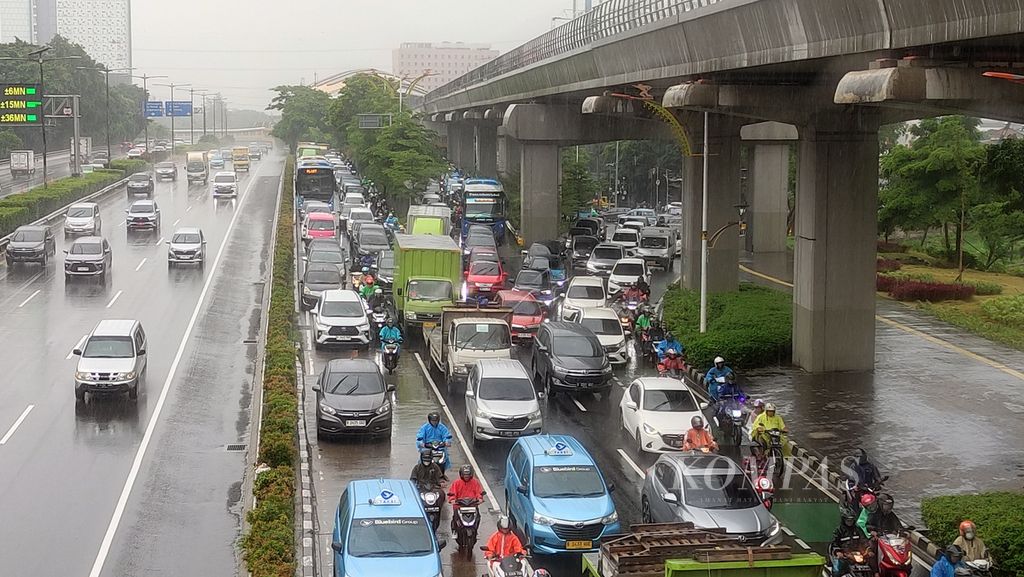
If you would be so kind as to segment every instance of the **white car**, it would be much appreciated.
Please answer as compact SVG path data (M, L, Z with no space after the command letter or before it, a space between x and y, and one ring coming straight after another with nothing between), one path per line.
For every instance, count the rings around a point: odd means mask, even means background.
M128 150L126 155L128 159L139 159L144 155L145 151L141 148L133 148Z
M606 294L603 281L600 277L588 276L575 276L570 281L561 305L560 316L561 320L566 320L571 313L578 312L586 308L606 306Z
M235 172L222 171L215 174L212 181L212 195L215 199L223 197L234 198L238 196L238 181Z
M635 284L642 278L649 286L651 281L651 275L645 260L640 258L623 258L616 262L610 273L608 280L608 292L611 294L616 294L627 287Z
M699 403L689 388L682 382L675 379L655 377L638 378L632 382L620 401L620 423L630 437L634 438L638 454L644 452L659 453L681 451L686 432L690 427L691 418L695 416L703 416L702 410L707 408L707 403Z
M582 308L582 311L571 313L566 320L580 324L592 330L596 335L601 343L610 362L614 365L626 364L628 360L627 340L622 328L618 314L613 310L607 307Z
M370 222L374 222L373 212L369 208L361 207L355 207L350 210L348 216L348 223L346 231L350 237L354 238L354 234L358 231L358 227L357 223Z
M335 289L323 291L318 303L311 312L314 326L314 346L319 349L321 345L329 343L369 345L371 338L370 325L366 312L365 303L355 291Z
M641 219L630 219L625 222L618 227L618 229L625 229L636 230L637 232L641 232L643 228L647 227L645 220Z
M630 255L634 254L640 243L640 234L638 230L630 228L617 228L608 243L620 246Z
M627 220L638 217L647 220L646 224L649 226L656 224L657 218L656 213L654 209L641 208L637 208L631 210L628 212L619 216L617 221L620 225Z
M469 367L465 397L467 419L474 444L481 440L514 438L542 433L543 419L538 400L531 377L519 361L499 359L481 359Z

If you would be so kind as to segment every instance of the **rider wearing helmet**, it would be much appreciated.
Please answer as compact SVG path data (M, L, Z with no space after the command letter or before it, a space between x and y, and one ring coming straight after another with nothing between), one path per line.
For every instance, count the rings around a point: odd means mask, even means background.
M954 540L953 545L959 546L964 552L965 561L985 560L991 563L991 557L985 544L981 538L976 535L976 527L973 521L965 520L959 524L959 536Z
M859 483L861 487L878 491L883 480L878 468L871 462L865 449L861 448L858 451L856 469Z
M484 490L479 480L475 478L473 467L469 464L465 464L459 468L459 478L454 481L450 487L448 494L450 502L453 504L452 527L453 533L456 529L456 521L458 517L457 512L459 508L458 501L461 499L471 499L481 503L483 498Z
M368 305L371 311L378 311L384 307L386 300L383 294L383 289L379 286L375 286L373 291L368 300Z
M880 534L897 534L903 529L903 525L893 511L894 503L893 497L887 493L883 493L877 499L878 505L877 510L868 514L866 526L869 531Z
M387 217L384 222L384 226L391 228L396 228L398 224L398 220L393 211L390 211Z
M857 522L858 516L857 512L844 506L841 510L841 521L838 527L834 530L832 542L830 543L829 550L830 556L832 557L833 575L844 575L845 556L843 552L844 542L853 539L861 539L866 538L866 534L857 526Z
M705 450L713 452L718 451L718 446L711 433L705 426L703 418L698 415L691 417L691 428L686 432L683 448L684 451L697 450Z
M935 562L930 573L930 577L955 577L957 569L966 568L963 561L964 555L964 551L960 546L953 544L946 548L943 555Z
M868 520L872 515L876 515L880 508L877 497L871 493L865 493L861 495L859 502L860 506L860 511L857 523L860 528L866 533L871 533L868 524Z
M444 424L440 422L440 415L436 410L428 414L427 421L418 431L416 442L417 449L422 450L427 447L431 442L436 441L440 443L445 456L441 466L442 472L446 471L449 463L448 454L448 448L451 443L452 436L449 430Z
M442 472L439 466L433 462L432 453L429 449L424 449L420 451L420 460L413 468L410 479L417 487L419 491L439 490L442 486Z
M402 336L400 328L395 325L395 321L393 317L389 316L388 315L385 326L381 327L378 336L382 344L390 339L400 343L402 342Z
M506 557L513 555L524 555L526 552L520 540L511 530L510 518L506 515L501 515L498 519L496 532L491 535L485 546L486 551L492 565L498 563Z
M667 349L665 357L659 364L659 369L668 372L675 370L680 372L685 371L685 363L682 357L677 352L675 349Z
M665 333L660 321L656 317L651 319L651 325L648 332L651 343L659 344L665 337Z
M729 376L734 374L731 368L726 367L724 357L718 356L714 359L714 365L705 373L704 382L712 401L717 402L719 399L720 388L726 383Z
M665 360L664 359L668 350L673 349L682 356L685 355L685 349L681 343L677 340L671 331L666 331L664 340L658 345L657 350L659 361Z
M785 434L787 430L785 423L781 415L776 415L776 406L772 403L766 403L764 412L755 419L752 425L751 436L751 440L758 442L763 447L767 447L770 443L770 438L766 431L775 429L783 432L781 438L783 455L787 458L790 454L789 444Z
M363 268L364 275L359 291L360 296L365 300L369 300L376 290L375 281L374 277L369 272L368 266Z
M756 399L753 403L753 409L749 414L747 420L747 426L751 427L758 416L762 414L764 411L765 402L761 399Z
M641 308L640 313L635 322L636 330L641 333L650 329L652 314L648 307L645 306Z

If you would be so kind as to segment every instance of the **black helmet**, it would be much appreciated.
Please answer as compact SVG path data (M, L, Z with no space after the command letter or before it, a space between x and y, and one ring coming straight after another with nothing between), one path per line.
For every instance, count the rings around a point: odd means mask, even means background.
M425 449L420 452L420 459L421 463L425 464L429 464L432 460L433 456L432 451L428 449Z
M703 419L700 415L696 415L691 418L691 424L692 428L697 429L703 429L704 425Z
M865 449L861 448L860 447L858 457L858 464L863 465L869 462L868 454L867 454Z
M843 507L841 510L841 515L842 523L848 527L854 526L858 519L859 514L851 508L847 507Z
M960 546L956 545L949 545L945 550L946 558L951 562L955 564L963 558L964 554L964 550ZM956 560L953 559L955 556Z
M892 512L894 505L894 498L889 494L885 493L880 496L880 503L881 509L884 513L888 513Z
M472 466L468 464L460 466L459 474L461 478L472 478L474 474L474 470Z
M440 423L440 415L437 411L433 411L428 414L427 419L430 424L435 426Z

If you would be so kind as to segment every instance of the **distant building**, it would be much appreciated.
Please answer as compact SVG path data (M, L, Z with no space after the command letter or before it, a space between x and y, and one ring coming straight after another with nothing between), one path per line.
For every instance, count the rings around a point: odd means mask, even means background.
M131 25L131 0L33 0L37 5L38 42L47 43L57 34L72 42L81 45L90 56L99 63L113 69L130 68L132 64Z
M0 43L10 43L20 40L32 44L37 42L36 0L0 0Z
M419 43L411 42L402 44L399 48L393 51L393 68L395 75L402 77L415 78L428 71L433 74L424 78L417 84L429 91L447 83L497 57L499 53L487 44L449 43Z

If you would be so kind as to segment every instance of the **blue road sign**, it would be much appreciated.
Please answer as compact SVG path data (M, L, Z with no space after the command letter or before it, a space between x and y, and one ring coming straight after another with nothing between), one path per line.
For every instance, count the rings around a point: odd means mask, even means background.
M164 101L164 111L166 116L176 116L174 117L188 116L192 116L192 103L189 101Z
M162 102L158 101L147 101L144 108L145 116L146 118L161 117L164 115L164 107Z

